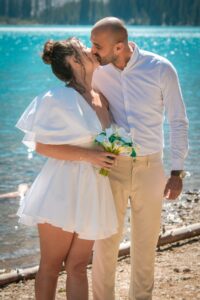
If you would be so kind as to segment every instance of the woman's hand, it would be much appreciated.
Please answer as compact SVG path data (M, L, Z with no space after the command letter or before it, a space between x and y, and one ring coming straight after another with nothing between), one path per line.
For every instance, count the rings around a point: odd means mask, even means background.
M113 154L113 153L96 150L88 150L87 152L87 156L83 156L81 160L87 161L96 166L98 166L107 170L110 170L113 166L115 162L117 155Z

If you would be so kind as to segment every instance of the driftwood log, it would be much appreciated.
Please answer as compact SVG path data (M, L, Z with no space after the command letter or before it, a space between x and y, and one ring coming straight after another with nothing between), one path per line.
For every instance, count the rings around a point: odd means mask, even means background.
M158 243L157 245L158 247L177 242L181 240L183 240L193 238L197 236L200 236L200 223L196 223L188 226L183 227L169 231L166 232L159 237ZM0 277L0 287L2 287L13 282L17 282L21 280L30 279L34 278L38 270L38 266L36 266L31 268L21 269L16 270L9 273L1 274ZM119 257L127 255L131 254L130 253L130 242L126 242L126 243L121 244L119 250ZM92 258L91 257L90 263L92 262Z
M8 273L2 274L0 276L0 287L4 287L3 286L11 283L20 281L21 280L27 279L31 279L35 278L35 276L37 272L39 267L37 266L34 267L23 269L14 270Z
M182 227L168 231L167 231L163 234L160 235L159 238L158 242L157 247L160 247L165 245L174 243L179 241L193 238L197 236L200 236L200 223L195 223L197 224L194 224ZM130 241L127 242L120 245L119 254L119 256L129 255L130 253Z
M28 189L29 187L29 185L25 183L23 183L18 186L18 190L17 191L1 194L0 195L0 200L5 199L16 198L24 196L24 195Z
M17 191L8 193L2 194L0 194L0 199L3 199L16 198L20 196L20 193Z

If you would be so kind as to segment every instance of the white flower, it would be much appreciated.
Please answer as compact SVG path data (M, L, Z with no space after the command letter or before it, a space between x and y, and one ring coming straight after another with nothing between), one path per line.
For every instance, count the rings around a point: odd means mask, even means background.
M116 132L118 136L122 138L122 140L126 143L132 143L132 141L131 134L126 131L125 130L125 129L121 127L117 127L119 128L116 128Z
M109 138L114 132L112 127L105 129L107 139L108 138Z
M119 127L116 125L112 125L111 127L106 129L98 134L95 139L96 142L103 146L104 150L120 155L131 156L136 147L136 145L134 145L134 142L131 137L131 134L126 132L123 128ZM102 168L101 168L99 172L101 175L108 176L109 171Z
M128 137L123 136L122 139L125 143L132 143L132 141L131 137L126 136Z
M125 137L127 134L127 132L123 129L125 128L120 127L119 128L118 127L116 131L119 136Z
M95 140L100 143L102 143L106 140L107 140L106 136L104 134L100 134L96 136Z

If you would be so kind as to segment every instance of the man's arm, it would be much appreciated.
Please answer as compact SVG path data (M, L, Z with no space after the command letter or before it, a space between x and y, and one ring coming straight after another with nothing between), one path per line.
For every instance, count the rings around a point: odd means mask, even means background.
M179 196L182 190L183 185L182 181L183 177L184 161L187 155L188 149L188 120L186 114L185 106L183 100L179 82L177 74L175 69L170 63L166 63L161 70L161 80L162 92L163 100L167 116L169 122L170 132L171 163L171 174L169 178L165 188L164 195L166 198L174 200Z

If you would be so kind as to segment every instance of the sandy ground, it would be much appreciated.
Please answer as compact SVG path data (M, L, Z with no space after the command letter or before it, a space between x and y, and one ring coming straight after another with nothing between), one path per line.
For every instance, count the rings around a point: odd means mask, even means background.
M168 248L157 251L156 262L155 277L154 300L166 300L170 299L181 300L196 300L200 299L200 238L196 238L189 242L185 242ZM34 299L34 280L28 280L28 281L11 284L0 290L0 299L5 300L14 299L12 300ZM130 257L128 256L120 259L118 263L116 278L116 299L128 299L128 291L130 272ZM65 294L65 286L66 274L62 273L59 278L56 300L62 300L66 299ZM91 266L88 267L88 272L90 288L90 299L92 299L91 290Z
M166 300L170 299L181 300L196 300L200 299L200 237L199 237L189 241L183 241L158 250L156 254L155 284L153 300ZM168 230L174 228L199 222L200 208L200 191L188 192L183 195L181 201L176 202L164 205L163 214L163 225L162 229ZM1 289L0 290L0 300L12 300L34 299L34 279L11 284ZM130 257L128 256L119 259L117 268L116 281L116 300L128 300L128 290L130 274ZM66 274L62 273L59 277L56 300L62 300L66 299L65 286ZM91 289L91 265L88 269L89 284L90 290L90 300L92 300Z

